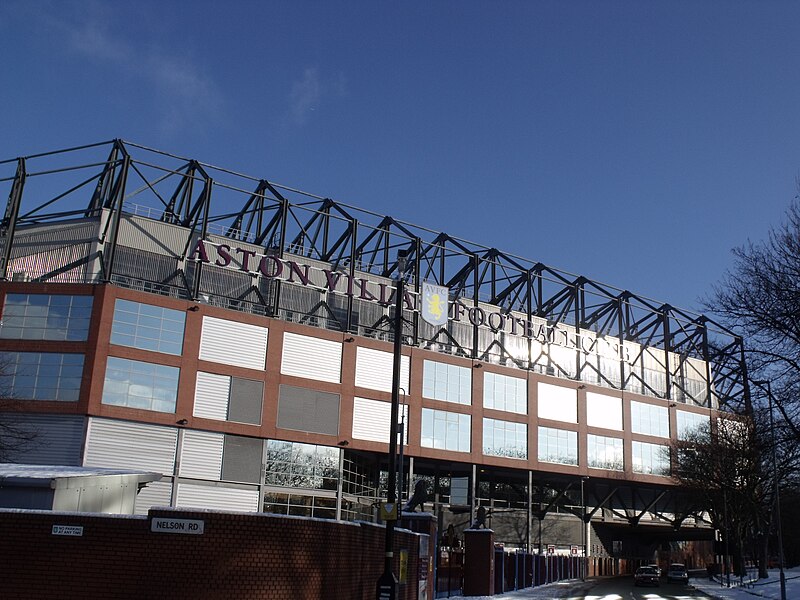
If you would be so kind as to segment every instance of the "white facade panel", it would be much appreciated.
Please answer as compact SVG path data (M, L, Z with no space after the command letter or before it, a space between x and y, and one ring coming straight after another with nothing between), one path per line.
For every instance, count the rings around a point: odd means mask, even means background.
M360 347L357 350L355 380L356 386L387 392L391 392L393 380L393 353L368 348ZM410 389L410 371L409 366L410 362L408 356L402 356L400 371L400 388L408 393Z
M230 376L214 374L198 371L196 384L193 416L221 420L227 420L231 380Z
M263 371L265 367L268 329L264 327L204 316L201 337L199 359Z
M355 397L352 434L353 438L384 443L388 444L389 440L391 413L391 403L363 398ZM404 444L408 443L408 406L403 404L400 408L399 417L403 419L405 424L404 431Z
M602 394L591 392L587 392L586 396L587 404L587 425L594 427L599 427L619 431L623 431L623 423L622 400L623 399Z
M205 486L183 483L178 483L177 488L177 495L176 504L180 507L192 507L196 508L251 512L258 512L258 505L259 493L257 489L247 489L212 486Z
M177 442L177 429L168 427L123 421L91 418L88 426L86 447L83 464L87 466L144 470L170 475L174 472Z
M200 479L220 480L221 473L224 439L224 434L213 433L200 431L186 430L183 434L179 472L179 476Z
M548 419L572 423L577 423L577 390L570 388L538 382L538 417L541 419Z
M151 482L138 493L135 504L135 514L146 514L151 507L158 506L170 506L172 493L172 481L158 481L156 482Z
M281 374L334 383L341 383L341 368L342 344L338 342L285 332L284 337L281 368Z

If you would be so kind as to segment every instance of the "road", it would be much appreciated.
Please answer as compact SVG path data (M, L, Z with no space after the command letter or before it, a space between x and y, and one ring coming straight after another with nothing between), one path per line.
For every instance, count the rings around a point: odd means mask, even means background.
M585 596L572 596L576 600L699 600L709 600L710 596L687 585L674 583L667 583L663 578L659 587L634 587L632 576L600 580Z

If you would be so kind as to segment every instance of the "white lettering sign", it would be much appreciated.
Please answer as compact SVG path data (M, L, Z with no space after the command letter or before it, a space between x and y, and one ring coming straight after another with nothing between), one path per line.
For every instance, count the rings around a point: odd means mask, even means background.
M610 336L606 338L578 332L570 328L544 322L536 322L523 315L507 312L499 308L492 310L459 301L449 301L449 288L424 283L419 297L413 290L406 289L403 300L404 310L421 313L424 320L437 326L443 326L449 320L468 323L473 326L512 336L529 338L543 345L553 345L631 363L630 348L617 338ZM254 250L198 239L189 258L202 264L212 264L218 267L236 269L253 275L303 286L312 286L322 290L348 296L359 300L373 302L385 307L395 303L395 289L385 282L374 282L362 277L309 265L267 254L259 254ZM316 276L312 278L312 269Z
M188 534L199 535L204 533L204 521L200 520L161 518L153 518L151 522L151 532Z
M83 536L83 526L78 526L52 525L52 535L67 536Z

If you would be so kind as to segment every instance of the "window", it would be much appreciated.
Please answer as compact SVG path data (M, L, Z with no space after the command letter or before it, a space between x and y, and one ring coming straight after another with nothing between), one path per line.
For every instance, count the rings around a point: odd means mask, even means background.
M571 423L577 423L577 391L576 389L542 383L538 383L538 417L544 419L556 420Z
M587 440L588 466L595 468L622 471L624 463L623 454L623 439L589 434Z
M492 419L483 418L483 451L485 455L527 459L527 425L523 423L517 423Z
M633 401L631 403L631 428L632 432L642 434L663 437L669 437L669 421L668 410L666 407Z
M669 447L661 445L634 441L632 443L632 469L634 473L640 473L666 476L670 474L670 470Z
M431 448L465 452L470 452L470 442L471 420L470 415L423 408L422 413L422 433L421 446Z
M516 377L512 377L486 372L484 376L484 407L499 410L521 414L527 414L527 380Z
M7 392L15 399L28 400L78 401L83 371L84 355L76 354L25 352L2 352L0 356L0 363L4 371L3 385L7 387Z
M140 349L177 355L182 353L185 318L184 312L121 299L116 299L111 338L111 343Z
M106 404L164 412L174 412L175 408L180 368L112 357L108 357L102 400Z
M695 438L706 438L710 433L710 419L708 415L693 413L687 411L677 410L677 435L679 439L684 440Z
M0 338L7 339L57 340L61 341L87 341L92 308L92 296L28 294L6 294L0 330Z
M471 405L471 370L467 368L426 360L423 366L423 397L466 405Z
M577 432L539 426L538 431L538 461L553 463L574 465L578 464Z
M309 489L330 490L337 490L339 475L339 448L292 442L273 440L266 440L266 471L265 484L269 486L276 486Z
M336 500L335 495L327 496L315 495L265 493L263 512L268 513L330 519L336 519Z

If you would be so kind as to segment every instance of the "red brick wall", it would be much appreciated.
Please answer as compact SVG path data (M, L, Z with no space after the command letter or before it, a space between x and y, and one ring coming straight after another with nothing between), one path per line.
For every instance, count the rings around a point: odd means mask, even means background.
M383 569L384 528L375 526L279 516L156 509L146 518L42 512L0 512L0 594L4 599L35 598L170 599L375 600L377 581ZM399 574L399 550L408 550L408 582L400 587L400 600L417 600L419 561L419 536L396 529L394 574ZM150 532L150 519L154 516L205 521L203 535ZM82 537L53 536L52 525L75 525L84 527Z

